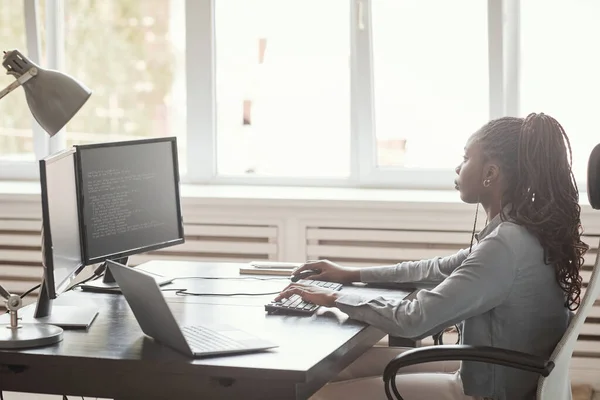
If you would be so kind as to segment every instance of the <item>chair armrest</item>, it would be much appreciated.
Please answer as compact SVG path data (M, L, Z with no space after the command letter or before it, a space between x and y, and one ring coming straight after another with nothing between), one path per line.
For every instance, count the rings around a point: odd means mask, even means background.
M541 374L543 376L548 376L554 367L554 362L529 354L517 351L492 347L482 346L454 345L440 345L411 349L397 356L385 367L384 377L395 373L401 368L411 365L435 361L458 360L482 362L517 368Z
M411 365L437 361L458 360L480 362L505 366L537 373L545 377L548 376L554 367L554 362L533 355L517 351L492 347L482 346L454 345L441 345L418 348L409 350L397 356L389 362L384 371L383 378L388 399L393 399L389 390L389 384L398 399L402 399L397 390L395 383L395 378L397 371L401 368Z

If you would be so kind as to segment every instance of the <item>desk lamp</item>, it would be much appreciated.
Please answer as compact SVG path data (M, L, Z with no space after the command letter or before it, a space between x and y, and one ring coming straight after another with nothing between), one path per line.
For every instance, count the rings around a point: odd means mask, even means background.
M72 77L57 71L43 69L24 56L17 49L4 53L4 59L2 63L8 74L12 75L17 79L0 92L0 100L21 85L25 91L26 99L31 113L42 128L52 137L59 132L78 111L92 94L90 90ZM19 295L11 294L0 285L0 296L5 299L7 309L10 314L10 324L0 324L0 349L12 349L34 347L53 344L62 340L63 329L54 325L31 323L27 324L19 323L17 311L24 305Z

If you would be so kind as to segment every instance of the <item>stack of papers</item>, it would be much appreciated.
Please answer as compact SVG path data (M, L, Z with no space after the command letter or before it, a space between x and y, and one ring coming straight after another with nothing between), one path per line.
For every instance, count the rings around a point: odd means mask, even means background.
M240 268L240 274L267 275L271 275L290 276L292 271L302 265L302 263L285 262L273 261L252 261L245 266Z

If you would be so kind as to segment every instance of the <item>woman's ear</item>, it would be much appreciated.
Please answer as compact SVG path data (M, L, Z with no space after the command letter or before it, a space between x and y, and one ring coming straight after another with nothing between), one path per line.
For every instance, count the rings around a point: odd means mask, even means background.
M485 166L484 176L484 180L488 181L491 183L493 183L497 181L500 175L500 170L498 166L498 165L490 163Z

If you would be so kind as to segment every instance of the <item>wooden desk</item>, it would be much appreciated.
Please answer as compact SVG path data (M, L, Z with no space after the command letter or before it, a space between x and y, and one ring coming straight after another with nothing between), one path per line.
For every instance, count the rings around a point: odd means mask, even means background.
M178 296L171 292L164 292L177 320L186 325L217 321L236 326L280 344L279 348L260 353L199 359L191 359L145 337L122 295L80 292L76 290L61 295L56 304L93 304L100 308L100 313L88 331L64 331L64 341L54 346L18 351L0 351L0 390L127 399L306 399L384 336L383 332L348 318L337 309L320 309L317 315L306 317L266 315L263 305L275 296ZM254 279L234 280L178 279L170 286L203 293L262 292L278 291L290 283L285 279L263 281ZM154 261L141 266L146 270L176 277L196 277L201 276L238 277L239 264ZM404 297L409 293L390 290L348 287L342 290L360 290L365 293L394 295Z

